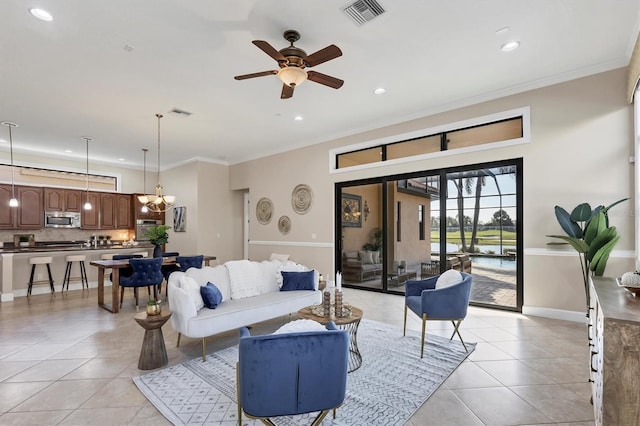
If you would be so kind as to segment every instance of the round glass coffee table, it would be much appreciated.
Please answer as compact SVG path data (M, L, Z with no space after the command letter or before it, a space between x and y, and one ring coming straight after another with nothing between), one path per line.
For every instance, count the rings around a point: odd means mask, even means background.
M310 306L300 309L297 314L299 318L313 320L321 324L325 325L330 321L334 321L334 322L338 328L348 331L350 339L348 373L352 372L358 369L362 363L362 357L359 351L357 343L357 333L359 325L363 315L363 311L361 309L351 305L351 315L347 317L335 317L333 318L317 315L313 313L314 306Z

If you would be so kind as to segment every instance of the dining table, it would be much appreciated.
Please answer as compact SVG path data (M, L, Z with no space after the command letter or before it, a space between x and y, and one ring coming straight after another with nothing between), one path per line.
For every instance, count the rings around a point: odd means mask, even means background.
M119 312L119 280L120 270L129 267L129 259L123 259L119 260L99 260L91 261L89 264L98 268L98 306L114 314ZM105 303L105 270L110 268L112 271L111 305ZM163 266L172 265L179 265L175 257L163 257ZM210 261L217 260L215 256L204 255L203 259L205 266L210 266Z

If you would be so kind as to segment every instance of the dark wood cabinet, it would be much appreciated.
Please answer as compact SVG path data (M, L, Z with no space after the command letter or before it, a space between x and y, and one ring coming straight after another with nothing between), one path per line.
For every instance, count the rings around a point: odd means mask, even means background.
M22 229L41 229L44 225L43 202L43 190L39 187L17 186L16 189L16 194L19 204L17 215L17 228Z
M129 194L118 194L116 201L116 229L131 229L134 227L133 223L132 200L132 196Z
M80 190L56 188L44 188L44 211L51 211L81 212L83 204L83 192Z
M100 229L116 229L116 216L117 194L111 193L100 193L100 216L99 221L100 225Z
M88 200L92 207L91 210L86 210L82 207L81 214L81 229L100 229L100 223L99 219L100 215L100 193L88 192L82 193L81 204L82 206Z
M12 190L11 185L0 185L0 229L13 229L15 228L17 208L13 208L9 207L9 202L12 197Z

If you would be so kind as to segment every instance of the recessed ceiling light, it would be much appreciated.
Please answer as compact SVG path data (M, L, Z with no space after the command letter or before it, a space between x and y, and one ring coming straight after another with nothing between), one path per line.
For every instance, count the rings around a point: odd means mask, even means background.
M304 119L303 116L299 115L296 115L294 118L295 121L302 121Z
M72 153L73 151L69 149L67 149L63 152L68 153Z
M119 158L118 161L123 162L125 162L127 160L123 158Z
M4 139L0 139L0 143L6 143L8 142Z
M511 41L506 43L501 46L501 50L504 52L512 51L516 49L520 46L520 42L518 41Z
M53 19L52 15L48 12L42 9L36 8L32 8L28 10L33 16L41 20L49 22L53 20Z
M374 94L379 95L386 93L386 90L384 88L380 87L381 88L377 88L374 90Z

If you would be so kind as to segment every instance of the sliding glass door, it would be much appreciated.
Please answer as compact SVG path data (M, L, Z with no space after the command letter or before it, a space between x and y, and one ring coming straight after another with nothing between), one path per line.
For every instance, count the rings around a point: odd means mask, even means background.
M521 240L521 159L501 162L430 171L336 184L336 248L336 268L342 271L345 286L399 294L403 294L407 280L428 278L452 269L473 274L474 282L471 298L472 304L498 307L511 310L520 310L522 305Z

